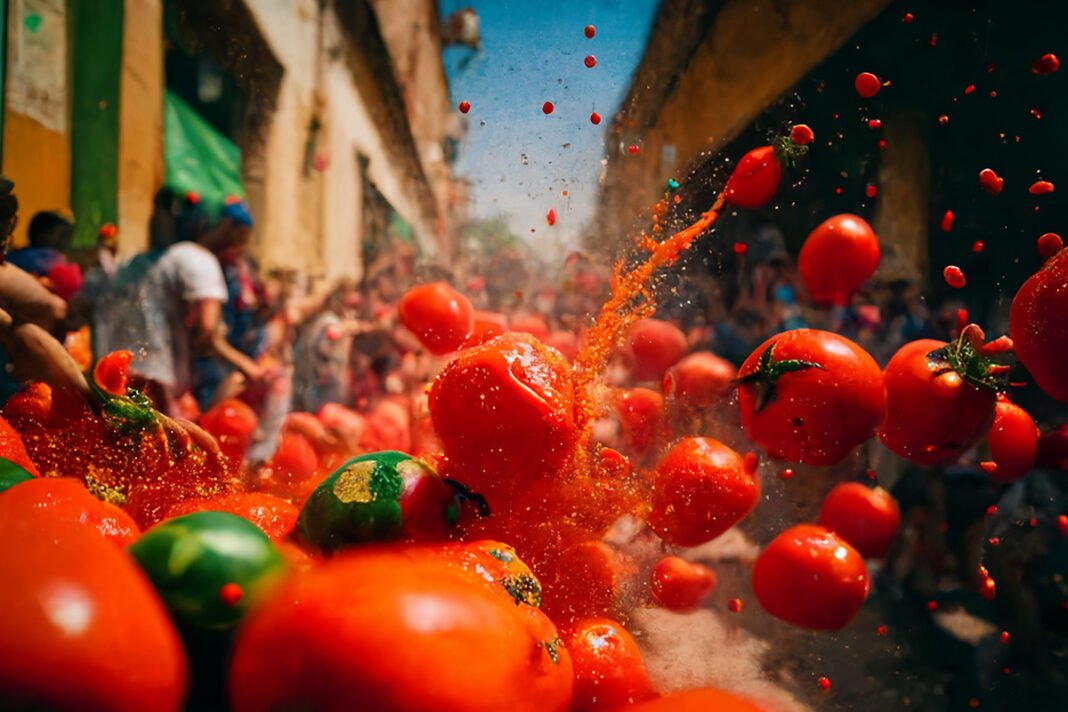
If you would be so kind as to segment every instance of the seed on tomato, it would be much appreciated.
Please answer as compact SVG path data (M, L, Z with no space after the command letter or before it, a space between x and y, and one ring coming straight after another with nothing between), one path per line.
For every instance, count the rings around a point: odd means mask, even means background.
M875 74L868 72L861 72L855 79L854 85L856 90L861 97L866 98L874 97L881 90L881 83L879 79Z
M984 191L992 195L998 195L1003 189L1004 179L998 176L994 170L989 168L985 168L980 171L979 176L980 185Z
M900 524L901 516L896 500L885 490L879 487L871 488L859 483L853 482L837 485L824 500L820 514L819 523L842 537L865 558L880 558L884 556L893 542Z
M677 556L669 556L660 560L655 566L650 579L650 588L652 599L657 605L672 611L683 612L697 608L716 588L717 580L715 573L707 567L697 563L690 562Z

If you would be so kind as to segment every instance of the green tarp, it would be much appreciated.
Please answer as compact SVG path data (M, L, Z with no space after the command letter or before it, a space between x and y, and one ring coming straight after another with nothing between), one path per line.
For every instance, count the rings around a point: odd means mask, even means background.
M167 90L164 102L164 140L165 184L180 193L196 192L210 209L217 209L230 196L244 198L245 194L242 179L241 153L238 147L212 127L178 96Z

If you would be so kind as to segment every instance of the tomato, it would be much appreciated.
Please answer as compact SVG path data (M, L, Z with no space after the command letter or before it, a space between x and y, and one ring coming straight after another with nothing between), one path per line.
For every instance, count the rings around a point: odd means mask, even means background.
M988 430L993 419L996 399L993 387L966 375L976 370L966 364L974 360L975 354L965 337L951 345L935 340L916 340L901 347L886 366L884 376L887 392L887 412L885 420L879 431L879 436L884 445L903 458L922 465L931 465L951 462L980 439Z
M1068 470L1068 422L1044 432L1039 439L1037 449L1036 464L1044 468Z
M4 601L0 616L0 709L96 710L110 712L176 711L181 709L187 686L187 667L179 637L152 586L125 554L94 530L50 508L35 507L13 496L16 487L0 496L0 538L10 544L0 549L0 568L4 573Z
M246 519L225 512L202 511L167 520L150 529L129 548L130 553L146 573L175 617L199 626L221 628L235 624L276 584L284 570L284 559L263 532Z
M772 615L797 626L815 630L829 630L843 628L856 616L868 594L869 578L862 556L841 537L822 526L802 524L790 528L780 534L761 551L754 564L752 575L753 591L764 609Z
M660 393L646 388L635 388L622 391L616 399L615 409L620 419L624 435L635 454L642 454L655 445L663 430L664 400Z
M798 259L798 268L812 299L818 303L841 305L848 304L853 294L875 273L880 261L879 242L870 225L858 216L850 214L839 214L828 219L816 227L807 237L801 249Z
M628 631L616 621L601 617L581 619L568 629L564 638L572 659L575 677L572 710L582 712L614 709L618 706L648 699L655 694L638 645Z
M299 511L293 504L276 496L261 492L235 492L208 498L191 498L178 503L167 512L167 519L202 511L216 511L227 512L246 519L256 525L273 541L278 542L288 537L295 527Z
M309 440L301 433L284 429L277 449L259 475L258 487L268 492L288 499L296 497L306 483L315 482L319 468L319 460L317 452Z
M569 547L550 561L548 567L548 584L543 595L545 611L557 621L572 621L583 617L595 615L614 615L619 613L622 600L622 588L628 575L633 572L633 562L623 553L600 540L581 542Z
M721 399L725 399L733 388L737 371L731 363L709 352L696 352L683 358L668 370L663 379L663 392L666 398L680 402L695 410L704 409Z
M545 318L536 313L530 312L520 312L522 313L513 314L509 320L509 330L518 333L522 333L529 334L540 340L545 339L549 336L550 330Z
M471 542L451 543L427 547L427 555L440 557L444 560L453 562L482 580L496 593L507 597L511 602L540 608L542 600L542 585L531 569L518 555L514 548L507 544L492 540L481 540Z
M461 348L469 348L483 343L504 333L508 330L507 318L504 314L475 310L473 317L472 331Z
M616 712L677 712L756 712L766 712L763 708L747 700L722 691L709 688L701 688L674 693L650 701L618 708Z
M40 474L31 460L20 435L4 418L0 417L0 457L13 463L35 477Z
M398 306L400 322L415 335L423 346L433 354L445 354L460 348L472 329L473 310L469 299L443 281L414 286L401 299Z
M679 361L687 352L688 346L685 334L676 326L669 322L657 319L643 319L634 326L628 338L628 346L635 359L634 378L638 381L659 381L663 376L665 371Z
M824 500L818 522L845 540L865 558L882 558L887 552L895 539L901 520L900 511L896 501L887 491L880 487L871 488L860 483L853 482L836 485Z
M230 673L230 695L235 712L296 708L326 712L351 710L356 700L361 710L476 712L503 710L565 712L571 702L573 669L570 657L551 625L533 607L517 604L484 586L475 575L417 550L362 550L342 555L291 579L247 620L237 637Z
M247 404L235 399L229 399L221 402L211 408L202 415L199 422L202 427L216 438L231 470L235 472L239 472L258 426L258 419L253 411Z
M657 563L651 575L650 586L653 601L658 605L669 610L683 612L697 608L703 600L715 590L717 583L716 574L708 567L688 561L677 556L666 556Z
M677 546L695 546L715 538L740 521L753 510L757 503L760 491L759 481L740 454L712 438L686 438L673 446L658 465L654 474L648 523L664 541Z
M1050 259L1020 287L1013 300L1010 311L1010 333L1017 358L1027 369L1038 386L1056 400L1068 403L1068 369L1064 369L1064 354L1068 352L1068 329L1064 328L1065 316L1068 312L1068 249L1063 249Z
M1027 411L1003 398L999 398L995 408L994 420L987 437L991 458L997 467L991 474L992 479L1002 482L1010 482L1020 479L1034 467L1038 448L1039 431L1033 419Z
M724 187L723 196L727 203L739 207L751 209L759 208L770 202L778 190L782 176L782 163L773 146L767 145L749 151L739 161Z
M10 507L29 509L47 509L58 519L62 519L94 529L106 539L121 547L132 543L141 533L131 516L114 504L99 499L91 494L80 480L73 478L48 478L32 479L7 489L3 496Z
M107 354L97 362L93 372L93 379L96 385L109 394L120 396L126 396L129 383L129 368L133 358L132 351L122 350Z
M329 437L335 441L336 454L344 460L359 453L361 441L367 428L367 419L361 414L351 409L336 403L326 403L315 416L321 422Z
M859 95L864 98L870 98L878 94L881 88L881 83L879 79L875 74L868 72L862 72L857 75L854 82L855 88Z
M530 335L507 333L480 346L463 351L441 371L431 386L428 403L432 420L445 452L462 482L481 493L514 489L527 478L550 475L563 464L577 441L574 386L569 366L562 356Z
M832 465L842 460L852 449L871 438L884 416L885 398L882 374L874 359L862 348L848 339L833 333L811 329L798 329L775 335L755 350L739 369L739 405L744 429L748 437L777 459L814 465Z

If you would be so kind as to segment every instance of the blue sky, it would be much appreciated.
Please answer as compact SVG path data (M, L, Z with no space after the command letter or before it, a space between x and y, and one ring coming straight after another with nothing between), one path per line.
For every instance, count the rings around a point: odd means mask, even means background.
M442 16L464 7L474 7L480 16L483 49L476 55L468 48L446 48L444 58L454 106L464 99L472 104L455 171L471 182L472 218L504 217L517 235L544 248L546 254L573 249L594 213L607 132L629 85L631 74L641 58L658 0L440 0ZM558 214L555 228L546 226L545 215L551 207ZM556 109L548 117L541 112L544 101L552 101ZM593 39L587 39L582 30L589 23L598 29ZM588 53L596 56L597 66L589 70L583 62ZM588 118L594 110L604 117L597 127Z

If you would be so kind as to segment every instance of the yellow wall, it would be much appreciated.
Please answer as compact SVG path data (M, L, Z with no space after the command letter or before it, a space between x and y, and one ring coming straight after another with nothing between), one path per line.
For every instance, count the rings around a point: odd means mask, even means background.
M70 190L70 145L69 136L53 132L38 122L21 114L5 109L4 118L3 153L3 174L15 182L15 192L20 202L19 223L15 233L15 245L20 246L26 243L26 227L35 213L41 210L60 210L69 212Z

